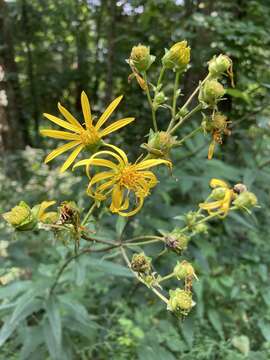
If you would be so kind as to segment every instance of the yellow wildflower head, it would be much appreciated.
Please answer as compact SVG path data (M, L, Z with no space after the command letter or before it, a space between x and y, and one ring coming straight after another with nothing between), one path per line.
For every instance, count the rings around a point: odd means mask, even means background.
M173 312L177 315L187 315L194 305L194 304L192 300L192 295L190 291L184 290L177 288L177 289L169 291L170 296L169 301L167 307L168 310Z
M112 213L117 213L122 216L131 216L137 213L142 208L145 198L150 194L150 190L157 185L158 181L156 177L152 171L149 171L149 168L162 164L171 165L170 161L159 159L151 159L139 161L135 163L130 163L124 151L112 145L106 144L115 150L115 152L109 151L100 151L95 154L89 159L78 162L74 167L85 165L89 175L89 168L93 166L98 166L108 168L108 171L105 171L98 173L91 178L88 188L88 194L96 200L101 201L105 200L110 197L111 201L110 209ZM135 207L130 211L130 199L134 197L135 203ZM97 157L101 155L107 155L117 162Z
M235 196L233 189L229 188L228 184L225 182L221 180L217 179L212 179L210 182L210 187L214 189L211 195L211 197L216 201L208 202L207 202L199 204L199 207L207 211L211 216L211 214L215 214L220 217L225 217L228 213L230 209L231 203Z
M178 42L171 47L165 54L162 59L163 66L169 69L173 69L176 71L184 71L190 61L190 47L187 46L187 41L180 41L182 42Z
M45 159L45 163L47 163L68 150L74 149L73 150L64 163L61 168L61 172L67 170L77 157L82 150L86 148L93 152L97 151L100 146L103 145L102 138L115 131L127 125L136 119L132 118L125 118L118 120L105 128L101 129L120 102L123 96L120 96L113 101L107 108L95 124L93 122L89 100L85 92L82 92L81 97L81 102L84 120L83 125L65 108L58 102L58 108L60 112L66 120L63 120L50 114L44 113L44 115L47 119L65 129L69 131L63 131L47 129L40 130L42 135L57 139L68 140L67 143L52 151Z

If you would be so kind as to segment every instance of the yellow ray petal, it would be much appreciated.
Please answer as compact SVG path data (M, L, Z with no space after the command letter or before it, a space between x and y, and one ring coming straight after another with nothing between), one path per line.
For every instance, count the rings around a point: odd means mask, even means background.
M64 107L58 101L58 108L61 113L65 118L68 121L82 131L84 128L82 126L74 116Z
M147 169L161 164L164 164L170 167L172 167L172 165L170 161L159 159L148 159L150 160L146 160L139 162L141 163L136 164L136 169L139 170Z
M44 214L46 209L55 204L57 202L55 201L43 201L40 205L37 215L38 218L41 218Z
M83 91L81 94L81 104L83 112L85 123L87 128L90 128L92 125L92 120L90 104L87 96L85 92Z
M113 188L112 195L112 201L110 206L110 210L113 212L118 212L122 205L123 197L123 190L119 185L115 185Z
M134 215L140 211L143 205L144 201L144 199L143 198L139 198L139 203L137 207L133 210L128 212L118 211L118 214L124 217L129 217Z
M199 207L205 210L208 210L219 209L223 202L223 200L219 200L217 201L206 203L201 203L200 202Z
M109 126L107 127L98 134L100 135L98 136L103 137L125 126L135 120L135 118L123 118L125 119L121 119L115 122Z
M80 142L78 141L71 141L61 146L54 150L50 153L46 157L44 162L47 163L52 160L56 157L72 148L80 144Z
M41 130L40 131L40 132L43 136L47 136L52 138L68 140L80 140L80 136L76 134L74 134L67 132L55 130L45 129Z
M210 187L214 188L219 187L223 187L228 189L229 188L228 184L224 181L214 178L212 179L211 179L210 183Z
M109 117L118 105L122 99L123 97L123 95L121 95L111 102L111 103L106 109L99 119L96 125L95 126L96 130L98 131L102 125L106 122Z
M118 169L117 165L115 164L111 161L103 159L92 159L91 161L91 158L89 159L82 160L76 163L73 167L74 168L81 166L87 166L91 165L102 166L107 167L113 169Z
M91 180L89 185L91 186L98 182L109 178L115 175L115 173L114 172L110 172L106 171L107 172L101 172L95 175Z
M43 114L47 119L60 126L61 127L62 127L76 133L80 133L80 129L79 128L72 125L68 122L64 121L57 117L50 114L44 113Z
M124 162L127 166L128 162L128 159L124 151L120 149L121 148L114 146L116 145L108 144L106 142L106 146L109 147L111 147L113 149L117 152L118 152L120 156L121 156L124 161Z
M100 151L91 156L92 159L96 158L96 156L103 155L109 155L113 157L117 160L118 160L119 164L123 166L125 165L123 159L117 154L111 151L103 150L101 151ZM115 146L114 148L116 148Z
M72 151L72 152L69 156L65 162L62 166L60 170L60 172L63 172L68 169L68 168L74 161L82 149L83 149L84 145L79 145L76 149Z

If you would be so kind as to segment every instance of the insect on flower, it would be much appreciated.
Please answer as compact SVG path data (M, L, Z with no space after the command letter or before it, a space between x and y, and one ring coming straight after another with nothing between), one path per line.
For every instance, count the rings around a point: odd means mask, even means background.
M101 145L104 145L102 138L111 133L127 125L136 119L132 117L124 118L116 121L104 129L100 129L105 123L121 101L123 96L119 96L108 106L95 125L93 123L90 104L87 96L85 92L81 92L81 103L84 119L84 123L83 125L65 108L58 102L58 109L67 121L65 121L57 117L50 114L44 113L44 116L49 120L65 129L70 130L70 132L47 129L44 129L40 131L42 135L58 139L69 140L69 142L52 151L45 159L45 163L47 163L68 150L75 148L63 164L60 171L63 172L69 168L81 151L85 148L95 152Z
M171 162L160 159L150 159L129 163L128 159L124 151L112 145L106 144L116 151L100 151L96 153L89 159L79 161L74 167L85 165L87 167L87 171L90 181L87 192L93 198L98 201L103 201L110 197L111 199L110 212L117 213L122 216L131 216L137 213L142 207L145 199L150 193L150 189L156 186L158 181L153 172L148 170L150 168L162 164L164 164L171 167ZM101 166L109 169L109 171L100 172L91 177L89 173L90 166ZM135 208L130 211L130 199L132 195L134 195L136 204ZM99 158L100 155L108 155L118 162L117 164L113 161L107 159Z

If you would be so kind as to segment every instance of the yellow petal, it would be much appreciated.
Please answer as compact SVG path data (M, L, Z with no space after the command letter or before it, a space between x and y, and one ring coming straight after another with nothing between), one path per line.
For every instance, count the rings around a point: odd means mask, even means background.
M50 114L44 113L43 114L46 118L59 126L74 132L80 133L80 129L79 128L74 126L67 122L62 120L57 117Z
M85 123L87 128L90 128L92 125L92 120L90 104L87 96L85 92L83 91L81 94L81 104L83 112Z
M119 154L122 158L124 161L125 165L129 164L128 163L128 159L124 151L117 147L111 144L107 144L107 142L105 146L110 147L115 150L115 151L119 153Z
M220 179L212 178L214 179L211 179L210 183L210 187L214 188L219 187L223 187L227 189L229 188L228 184L222 180L218 180Z
M223 200L219 200L217 201L206 203L201 203L200 202L199 207L205 210L209 210L218 209L220 208L223 202Z
M64 107L58 101L58 108L61 113L65 118L68 121L72 124L77 127L81 130L85 130L84 129L82 126L74 116Z
M115 185L112 192L112 202L110 208L111 211L114 212L118 212L122 205L123 197L123 190L119 185Z
M92 157L89 159L93 159L97 157L95 156L104 155L109 155L113 157L117 160L118 160L119 164L123 166L125 165L125 164L122 158L117 154L111 151L103 150L101 151L100 151L91 156ZM112 145L111 147L113 147ZM115 146L114 148L116 148Z
M143 205L144 201L144 199L143 198L139 198L139 203L137 207L133 210L128 212L118 211L118 214L124 217L127 217L132 216L139 212L141 209Z
M37 216L40 219L44 214L46 209L55 204L57 202L55 201L43 201L40 205Z
M139 170L147 169L161 164L164 164L171 167L172 166L170 161L159 159L148 159L150 160L146 160L139 162L141 163L136 164L136 169Z
M78 141L71 141L61 146L54 150L50 153L46 157L44 162L47 163L52 160L56 157L72 148L80 144L80 142Z
M83 149L84 145L79 145L69 156L65 162L62 166L60 170L60 172L63 172L68 169L68 168L74 161L82 149Z
M80 140L80 139L79 135L70 133L68 132L60 131L56 130L42 129L44 130L40 130L40 132L43 136L47 136L52 138L68 140Z
M91 186L98 182L106 179L111 177L115 175L115 173L114 172L110 172L106 171L107 172L101 172L95 175L91 180L89 185Z
M134 118L125 118L120 120L119 120L115 122L114 123L107 127L98 134L100 135L98 136L103 137L121 128L134 121L136 119Z
M208 153L208 160L211 160L213 158L216 142L214 141L212 141L209 146Z
M102 125L106 122L109 117L118 105L122 99L123 97L124 96L120 96L111 102L111 103L106 109L99 119L96 125L95 126L96 130L98 131Z
M116 165L111 161L103 159L90 159L92 158L88 159L82 160L76 163L73 167L74 168L81 166L87 166L91 165L102 166L107 167L113 169L118 169Z

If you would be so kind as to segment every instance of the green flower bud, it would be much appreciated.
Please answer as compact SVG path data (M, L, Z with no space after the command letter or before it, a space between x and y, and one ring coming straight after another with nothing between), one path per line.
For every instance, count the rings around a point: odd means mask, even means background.
M233 203L236 207L241 208L251 208L257 205L258 201L256 196L254 193L247 191L243 191L245 192L240 193Z
M183 250L187 249L187 246L189 241L189 237L182 233L180 233L178 229L174 229L173 231L166 236L165 240L167 248L168 248L177 253L178 254L180 254Z
M142 147L148 150L148 151L152 156L153 157L164 158L168 158L170 153L171 148L176 144L176 137L171 135L168 133L164 131L156 132L151 131L150 134L149 139L147 144L143 144Z
M133 271L140 273L147 274L151 272L151 261L152 261L150 257L148 257L142 252L143 253L135 254L133 256L131 262L131 267Z
M133 47L131 52L129 62L134 66L138 72L142 72L147 71L155 59L155 56L151 55L150 54L150 48L140 44L138 45Z
M227 189L222 187L218 187L214 189L213 188L211 195L211 197L215 200L220 200L224 199L224 197L226 193Z
M196 225L195 224L193 231L197 234L202 233L206 234L208 231L208 227L205 223L201 223Z
M223 74L229 71L229 70L232 65L232 61L228 56L221 54L217 57L215 56L209 61L208 66L209 73L212 77L216 77L217 78L221 76Z
M184 260L180 263L178 262L173 271L175 276L179 281L188 277L196 277L193 266L188 262L185 260Z
M207 107L209 106L214 107L217 103L222 97L225 93L225 89L224 89L223 85L213 78L212 80L207 80L201 87L199 95L199 100L203 105Z
M157 93L156 94L153 101L153 106L156 110L161 104L163 104L166 100L167 99L163 91Z
M177 289L168 291L170 296L169 301L167 307L168 310L173 312L177 314L178 315L187 315L193 306L192 295L190 291L188 291L177 288Z
M162 62L163 66L167 68L168 69L173 69L176 71L184 71L189 63L190 61L190 47L187 46L187 41L181 41L173 45L170 49L166 51L164 57L163 55Z
M7 212L2 215L5 220L17 230L23 231L26 230L32 230L35 226L37 222L37 220L33 214L32 213L31 209L25 202L21 201L18 205L11 209L11 211Z

